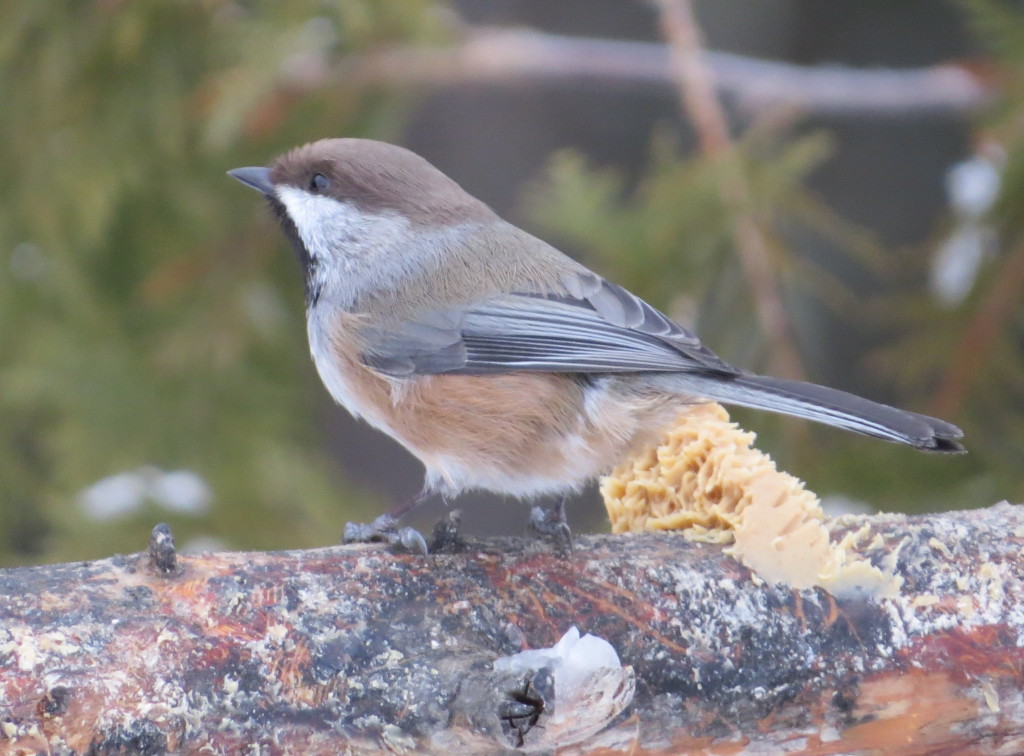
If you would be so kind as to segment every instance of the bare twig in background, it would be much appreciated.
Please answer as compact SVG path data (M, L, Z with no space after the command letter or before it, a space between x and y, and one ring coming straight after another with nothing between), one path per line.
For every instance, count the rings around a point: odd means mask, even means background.
M445 47L406 47L377 51L345 60L337 76L348 86L388 86L515 85L525 83L581 84L591 82L606 86L665 88L674 84L668 47L660 43L565 36L534 31L469 26L452 45ZM716 87L740 109L754 112L773 106L821 115L905 116L924 112L965 113L976 111L991 101L992 89L968 69L954 64L904 69L860 69L837 65L802 66L783 62L760 60L736 54L700 50L699 58L713 73ZM311 65L301 70L299 85L321 85L327 68Z
M991 354L1000 332L1012 318L1019 306L1024 292L1024 242L1012 249L994 278L979 306L975 309L957 345L951 352L953 357L938 389L933 404L933 410L941 416L952 416L957 414L979 372L990 362Z
M722 164L719 176L719 191L725 204L734 214L734 239L736 248L754 303L756 312L769 344L770 365L774 372L793 378L802 377L804 371L800 357L794 345L790 323L780 294L766 236L757 219L749 209L750 199L748 187L742 175ZM660 25L671 51L671 73L678 87L685 117L693 122L703 154L713 159L727 159L733 154L727 119L715 90L713 74L701 56L700 32L688 0L651 0L660 13Z
M659 18L662 33L669 45L670 61L669 72L678 89L681 101L685 108L682 115L694 123L701 149L705 154L713 156L728 152L732 147L727 118L715 92L714 75L703 59L701 34L688 0L650 0L659 11Z

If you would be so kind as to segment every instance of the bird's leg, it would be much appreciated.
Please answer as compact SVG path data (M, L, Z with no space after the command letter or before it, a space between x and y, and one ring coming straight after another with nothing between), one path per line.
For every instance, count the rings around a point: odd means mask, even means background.
M382 541L409 552L427 555L428 549L425 539L419 532L410 527L397 527L398 521L428 498L433 492L425 487L414 496L367 524L350 522L345 524L343 543L362 543Z
M567 521L565 509L566 497L562 496L554 507L546 509L535 505L531 510L528 522L528 529L536 534L552 538L558 547L566 550L571 554L573 550L572 535Z

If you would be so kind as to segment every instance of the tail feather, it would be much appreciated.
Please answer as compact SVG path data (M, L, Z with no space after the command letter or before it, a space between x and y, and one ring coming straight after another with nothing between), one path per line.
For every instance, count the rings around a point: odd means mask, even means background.
M966 451L958 441L963 435L961 429L945 421L878 403L853 394L814 384L746 374L720 375L674 373L661 375L663 380L671 382L676 390L730 404L795 416L929 451L960 453Z

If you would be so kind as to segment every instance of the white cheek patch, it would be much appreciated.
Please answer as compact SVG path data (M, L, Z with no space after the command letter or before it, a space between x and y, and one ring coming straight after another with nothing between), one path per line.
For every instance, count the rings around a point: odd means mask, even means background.
M432 243L430 234L414 230L408 219L393 212L369 213L347 202L311 193L293 186L281 185L276 188L277 197L284 207L310 257L311 276L326 297L337 306L346 306L367 292L393 288L397 282L419 270L428 258L438 252L438 245Z
M409 220L392 213L377 214L364 211L346 202L315 194L290 186L283 185L276 188L278 198L283 204L311 258L326 264L333 264L344 270L349 270L360 261L377 256L381 252L390 251L407 241L410 233Z
M331 198L312 194L294 187L283 185L276 188L277 196L284 206L310 256L315 259L329 259L349 245L356 243L360 227L366 225L367 216L350 205Z

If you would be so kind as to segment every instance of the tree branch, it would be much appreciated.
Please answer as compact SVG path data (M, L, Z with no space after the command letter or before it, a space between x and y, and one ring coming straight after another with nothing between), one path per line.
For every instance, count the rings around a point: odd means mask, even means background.
M980 303L971 316L956 347L950 352L951 356L932 403L933 410L941 416L954 416L958 414L978 375L990 361L992 352L1004 328L1016 311L1024 291L1024 241L1013 247L1001 262L1000 269L993 278Z
M578 86L583 85L666 88L675 86L668 45L659 43L575 37L533 31L467 26L451 46L383 49L349 58L333 71L316 66L304 67L294 83L307 87L321 87L327 76L348 86L365 87L395 86L410 88L464 85L514 86L526 83ZM700 58L711 71L718 90L744 111L755 112L772 107L819 115L855 115L901 117L923 113L972 113L992 102L992 87L967 68L953 63L928 67L899 69L860 69L839 65L804 66L714 51L700 51Z
M516 746L529 753L678 753L695 751L830 754L871 751L890 754L979 753L995 742L1004 753L1024 752L1024 509L1004 504L980 511L926 516L847 517L831 525L833 539L855 532L861 556L890 563L904 583L895 599L836 599L822 590L767 585L715 545L690 542L679 533L583 537L569 558L522 539L487 540L462 547L448 534L449 553L398 557L379 547L349 546L297 552L173 555L166 531L156 532L150 552L99 561L0 571L5 599L0 605L0 752L9 753L329 754L392 751L454 755L502 752ZM626 668L606 668L569 696L556 675L493 668L494 662L528 647L549 647L573 624L608 641Z
M764 230L750 209L750 194L745 178L732 166L722 165L725 159L734 155L726 115L716 95L712 72L701 56L700 32L688 0L652 0L660 15L662 32L670 47L670 70L679 92L684 118L692 121L696 129L701 149L706 156L719 160L719 192L724 203L734 214L733 235L737 254L762 328L767 338L772 371L791 378L804 378L802 361L794 345L792 330L779 289Z

